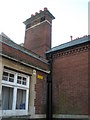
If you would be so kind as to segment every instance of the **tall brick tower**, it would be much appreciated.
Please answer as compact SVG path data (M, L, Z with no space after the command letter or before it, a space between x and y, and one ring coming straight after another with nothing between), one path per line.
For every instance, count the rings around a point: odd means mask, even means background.
M52 20L56 18L49 12L47 8L44 8L43 12L41 9L38 14L36 11L35 15L32 14L30 18L25 21L24 24L26 25L25 36L24 47L36 53L36 54L40 54L38 55L45 57L45 52L51 49L51 41L52 25Z

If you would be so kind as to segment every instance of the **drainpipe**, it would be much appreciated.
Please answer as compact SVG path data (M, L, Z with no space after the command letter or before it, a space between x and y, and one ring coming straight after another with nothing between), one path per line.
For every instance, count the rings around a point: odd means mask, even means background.
M47 120L51 120L52 118L52 64L53 60L52 59L52 54L49 60L50 66L50 73L47 77L47 111L46 116Z

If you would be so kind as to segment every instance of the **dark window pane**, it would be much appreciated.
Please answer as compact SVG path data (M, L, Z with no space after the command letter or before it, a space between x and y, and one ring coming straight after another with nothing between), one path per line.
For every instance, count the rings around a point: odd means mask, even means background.
M8 76L8 73L7 72L3 72L3 76Z
M24 78L23 76L23 80L26 80L25 76Z
M14 74L9 74L11 75L9 76L14 78Z
M9 82L14 82L14 79L13 78L9 78Z
M26 85L26 81L23 81L22 84L25 85Z
M2 80L7 81L8 81L8 77L3 76Z
M17 83L20 84L21 84L21 80L17 80Z
M18 75L18 79L21 79L23 77L19 76Z

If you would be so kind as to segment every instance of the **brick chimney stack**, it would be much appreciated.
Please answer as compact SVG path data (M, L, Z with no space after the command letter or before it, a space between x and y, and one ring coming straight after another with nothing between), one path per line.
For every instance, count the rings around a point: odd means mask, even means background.
M30 18L25 21L24 24L26 25L25 36L24 47L30 50L31 50L37 54L39 54L39 55L44 57L45 59L45 52L51 49L51 41L52 25L52 20L56 18L49 12L47 8L44 8L44 10L40 10L40 11L35 13L35 16L33 13Z

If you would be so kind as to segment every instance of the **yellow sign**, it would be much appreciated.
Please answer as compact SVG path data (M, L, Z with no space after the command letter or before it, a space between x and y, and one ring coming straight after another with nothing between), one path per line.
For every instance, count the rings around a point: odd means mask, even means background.
M43 76L39 75L38 76L37 78L43 80Z

